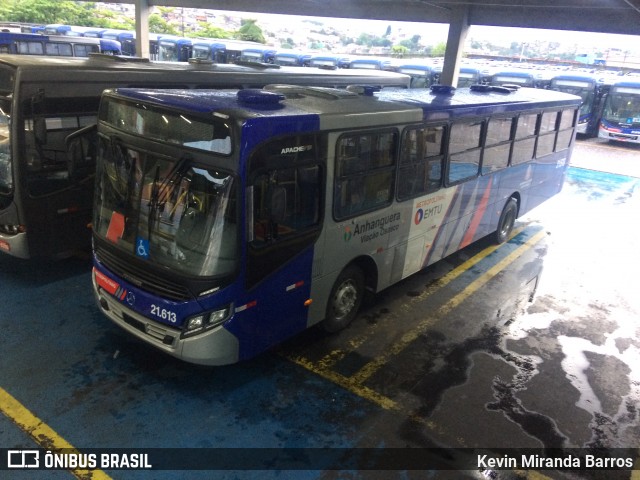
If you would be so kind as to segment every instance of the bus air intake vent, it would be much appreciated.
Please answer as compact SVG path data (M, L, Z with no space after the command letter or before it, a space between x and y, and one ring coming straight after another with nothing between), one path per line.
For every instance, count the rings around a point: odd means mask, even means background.
M182 285L167 279L159 277L143 269L138 268L126 260L116 256L102 248L96 247L96 258L110 270L117 275L148 292L159 295L163 298L178 301L184 301L192 298L192 296L187 288Z

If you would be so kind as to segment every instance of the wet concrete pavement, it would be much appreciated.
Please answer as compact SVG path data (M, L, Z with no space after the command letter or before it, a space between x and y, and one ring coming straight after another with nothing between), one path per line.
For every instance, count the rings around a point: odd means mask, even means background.
M404 448L408 447L496 449L507 448L623 448L640 446L640 303L635 280L640 257L637 247L640 173L640 148L605 144L596 139L578 143L563 193L518 221L516 235L502 247L483 240L374 297L349 329L331 336L312 329L267 354L239 365L214 369L190 366L139 345L102 317L92 301L88 258L32 266L12 259L0 258L1 388L76 448L245 448ZM310 478L636 478L637 472L579 472L530 469L446 471L361 471L356 467L339 470L295 470L188 472L107 470L106 478ZM25 423L6 412L0 396L0 448L33 448L39 445L19 427ZM73 478L64 470L53 472L11 472L11 478Z

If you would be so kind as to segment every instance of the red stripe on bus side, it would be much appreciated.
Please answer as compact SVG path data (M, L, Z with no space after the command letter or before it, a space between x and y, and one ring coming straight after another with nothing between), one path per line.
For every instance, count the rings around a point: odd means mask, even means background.
M478 208L475 213L464 237L459 247L459 248L463 248L470 244L473 240L478 228L487 208L490 194L491 190L492 181L492 177L490 177L489 182L484 192Z

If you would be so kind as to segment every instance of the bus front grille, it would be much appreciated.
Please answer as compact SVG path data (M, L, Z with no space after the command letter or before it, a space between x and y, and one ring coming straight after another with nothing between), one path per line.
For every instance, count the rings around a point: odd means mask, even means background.
M95 251L97 259L116 275L148 292L155 294L163 298L175 301L183 301L193 298L189 291L185 286L167 279L155 275L147 270L138 268L130 262L115 255L102 248L97 247Z

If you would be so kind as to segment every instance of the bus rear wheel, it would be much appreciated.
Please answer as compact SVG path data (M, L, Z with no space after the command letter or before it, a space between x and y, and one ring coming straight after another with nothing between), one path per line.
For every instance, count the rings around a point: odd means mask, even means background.
M495 241L496 243L501 244L507 241L513 229L517 217L518 207L518 203L515 198L511 197L507 202L500 216L497 228L494 235Z
M364 275L360 268L354 265L350 265L342 271L333 286L331 292L328 302L326 316L322 324L325 331L330 332L337 332L347 327L355 317L362 303L365 289Z

